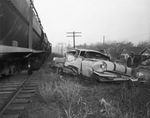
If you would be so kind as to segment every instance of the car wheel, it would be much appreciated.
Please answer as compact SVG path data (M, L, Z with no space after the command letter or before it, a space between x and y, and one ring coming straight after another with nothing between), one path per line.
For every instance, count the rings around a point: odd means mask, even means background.
M63 75L63 68L60 68L60 67L56 69L56 74L59 75Z

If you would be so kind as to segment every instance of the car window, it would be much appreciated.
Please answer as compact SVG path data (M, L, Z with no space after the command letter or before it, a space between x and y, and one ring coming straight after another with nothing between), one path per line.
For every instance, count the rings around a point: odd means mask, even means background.
M69 55L67 54L72 55L75 57L78 57L80 51L78 50L70 50L72 51L69 51L65 54Z
M75 57L78 57L80 52L80 50L76 50Z
M80 56L84 57L85 53L85 51L81 51L80 54Z
M91 52L86 52L85 54L85 58L89 58L100 59L109 60L109 57L100 53L96 52L89 51Z

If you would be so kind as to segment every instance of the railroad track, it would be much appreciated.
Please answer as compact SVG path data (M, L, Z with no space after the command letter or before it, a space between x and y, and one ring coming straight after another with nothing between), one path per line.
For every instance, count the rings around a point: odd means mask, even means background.
M5 80L0 81L0 118L19 118L21 117L21 113L25 108L25 107L28 103L29 105L30 99L34 94L36 89L37 83L37 81L35 77L32 76L34 76L36 72L33 75L29 76L28 77L26 73L13 77L15 78L10 78L10 81L9 78Z

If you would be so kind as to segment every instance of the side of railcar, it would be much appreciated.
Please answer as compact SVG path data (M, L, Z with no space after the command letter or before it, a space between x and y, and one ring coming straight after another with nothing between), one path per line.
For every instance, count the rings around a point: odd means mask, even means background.
M4 76L7 75L15 73L16 71L20 71L25 68L28 69L28 73L30 74L32 70L38 69L42 62L43 62L41 56L44 52L45 53L46 49L43 44L43 43L45 39L45 33L43 32L43 28L41 24L40 19L32 1L33 0L0 0L0 75ZM37 66L35 68L34 64L35 65Z

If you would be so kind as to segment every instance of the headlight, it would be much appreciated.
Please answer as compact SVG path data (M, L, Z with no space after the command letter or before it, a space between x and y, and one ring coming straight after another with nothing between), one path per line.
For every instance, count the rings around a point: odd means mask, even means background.
M53 61L55 61L57 57L55 57L54 56Z
M107 64L104 62L97 62L95 63L94 63L93 67L94 71L99 72L103 72L107 70Z
M104 72L107 68L107 64L104 62L103 61L100 65L100 67Z

